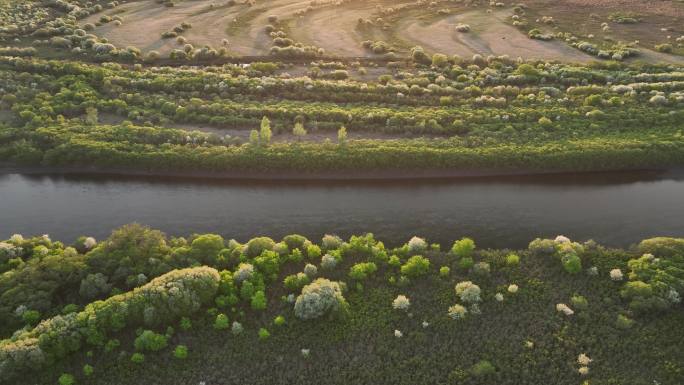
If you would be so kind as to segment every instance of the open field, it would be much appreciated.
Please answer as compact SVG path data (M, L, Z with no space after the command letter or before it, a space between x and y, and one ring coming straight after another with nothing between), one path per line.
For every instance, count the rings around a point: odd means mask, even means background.
M385 41L398 56L406 56L411 46L420 45L428 52L469 57L474 54L496 55L568 62L588 62L597 58L569 45L566 37L546 41L529 38L527 32L535 27L546 34L571 33L577 41L585 41L606 49L616 42L633 43L642 52L637 61L683 63L681 56L684 32L684 13L682 3L663 1L643 7L640 1L613 1L596 3L576 1L527 1L522 9L505 3L500 8L477 2L443 1L417 5L413 2L361 1L352 0L337 2L329 1L275 0L249 4L227 0L218 2L204 0L182 1L170 6L150 0L143 0L121 4L86 17L82 22L96 25L93 32L119 47L133 46L144 52L157 51L164 56L188 43L196 47L226 48L229 55L248 56L268 56L274 43L266 28L283 32L292 42L323 49L324 55L338 57L378 57L373 52L362 47L363 41ZM162 34L171 31L182 23L188 23L193 26L176 34L184 39L180 43L174 38L162 38ZM658 53L655 47L662 44L672 44L672 53ZM634 17L635 22L614 22L616 15ZM103 15L118 18L121 23L99 22ZM464 23L471 28L469 32L457 32L455 26Z

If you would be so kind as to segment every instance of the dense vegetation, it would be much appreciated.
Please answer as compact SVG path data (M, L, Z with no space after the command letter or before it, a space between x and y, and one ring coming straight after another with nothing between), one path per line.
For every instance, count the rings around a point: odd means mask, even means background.
M541 63L519 63L504 57L478 58L466 61L436 55L434 59L383 75L376 81L322 79L313 72L303 78L286 76L278 63L255 63L250 66L225 65L221 67L187 68L100 65L10 57L0 58L0 74L4 83L2 103L8 115L6 126L0 126L0 159L12 164L54 166L96 166L102 169L123 169L207 172L301 170L310 171L411 169L536 169L577 170L681 165L684 115L684 71L672 66L629 66L614 64L584 66ZM384 139L347 140L347 132L362 137L375 133L390 136ZM335 71L342 63L315 63L314 68ZM307 133L327 133L335 138L307 140ZM270 140L291 131L297 141ZM251 135L223 135L225 128ZM200 132L181 127L206 127Z
M328 234L317 244L299 235L291 235L278 242L264 236L242 244L211 233L176 239L137 224L116 229L106 241L82 237L69 246L45 236L27 238L17 235L0 243L0 334L0 381L10 384L30 377L34 383L59 384L218 383L238 382L247 384L304 383L323 377L327 383L387 383L542 384L551 380L557 384L671 384L684 382L684 357L681 352L683 316L681 298L684 291L684 239L662 238L647 239L627 250L607 249L593 242L575 243L563 236L532 241L527 250L478 250L473 240L463 238L446 249L416 237L400 247L388 247L369 234L344 240Z

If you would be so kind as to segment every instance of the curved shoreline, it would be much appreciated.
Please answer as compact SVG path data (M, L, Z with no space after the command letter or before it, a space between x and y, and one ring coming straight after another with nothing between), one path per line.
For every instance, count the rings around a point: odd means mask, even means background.
M136 170L130 169L109 169L78 167L27 167L4 165L0 165L0 175L12 174L35 175L104 176L137 177L195 179L207 179L231 181L383 181L395 181L422 180L484 178L495 177L518 177L566 175L631 173L654 173L675 176L684 176L684 167L617 169L570 170L556 169L543 170L527 169L510 170L502 169L460 170L384 170L362 171L345 171L335 170L324 172L310 172L296 171L278 172L240 171L229 172Z

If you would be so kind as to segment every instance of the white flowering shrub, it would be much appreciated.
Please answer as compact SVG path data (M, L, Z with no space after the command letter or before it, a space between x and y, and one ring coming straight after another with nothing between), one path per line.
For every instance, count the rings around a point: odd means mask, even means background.
M397 310L407 311L410 306L410 302L408 298L403 295L399 295L393 300L392 304L393 308Z
M88 250L92 249L93 248L97 245L97 241L92 237L87 237L84 241L83 246Z
M420 253L426 250L428 246L425 240L416 236L414 236L409 240L408 245L409 252L413 254L414 253Z
M318 273L318 270L316 266L312 264L306 264L304 268L304 273L307 277L311 278L315 277Z
M232 334L237 335L241 334L242 333L244 329L241 323L234 321L231 326L231 330Z
M325 270L333 270L336 266L338 262L336 258L330 254L326 254L322 256L321 261L321 268Z
M567 316L570 316L574 314L574 312L570 307L565 304L561 303L560 303L556 305L556 309L557 311L562 313Z
M578 364L582 365L583 366L588 366L592 361L592 360L589 356L584 353L580 353L582 354L579 354L577 360Z
M320 317L327 313L340 309L346 302L342 294L342 288L338 282L331 281L323 278L319 278L302 289L302 293L296 299L294 308L295 314L298 318L306 320L313 319Z
M481 290L479 286L475 284L470 281L465 281L458 283L455 287L456 294L460 297L463 302L468 303L476 303L481 301Z
M449 306L448 313L449 317L453 319L458 320L465 318L466 314L467 314L467 310L464 306L457 304L454 305L450 307Z
M404 335L403 334L401 331L397 330L394 331L394 336L398 338L400 338Z
M496 293L495 296L495 300L499 302L501 302L505 299L504 298L503 294L499 293Z
M621 270L616 268L617 269L612 269L610 272L610 276L611 280L616 281L622 281L623 279L623 274Z
M519 289L518 285L514 284L510 284L507 289L508 292L512 294L513 294L517 293Z
M233 276L234 281L238 283L250 279L254 273L254 265L247 263L241 263L238 267Z
M324 250L332 250L337 249L341 246L343 242L341 238L335 235L331 235L327 234L322 238L321 246L322 245Z

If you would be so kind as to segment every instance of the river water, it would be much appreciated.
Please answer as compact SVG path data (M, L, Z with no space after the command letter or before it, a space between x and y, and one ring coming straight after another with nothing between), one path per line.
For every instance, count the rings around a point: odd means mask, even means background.
M680 172L621 173L585 174L381 182L262 182L82 175L77 176L0 174L0 240L16 233L31 235L49 234L54 239L69 243L82 234L102 240L116 227L127 223L136 222L160 229L170 235L213 232L243 241L259 234L279 238L290 233L299 233L316 240L327 232L344 236L372 232L388 245L399 245L415 234L447 246L455 239L470 236L482 247L525 247L534 237L551 237L562 234L578 240L593 239L608 246L626 246L652 236L684 236L684 174Z

